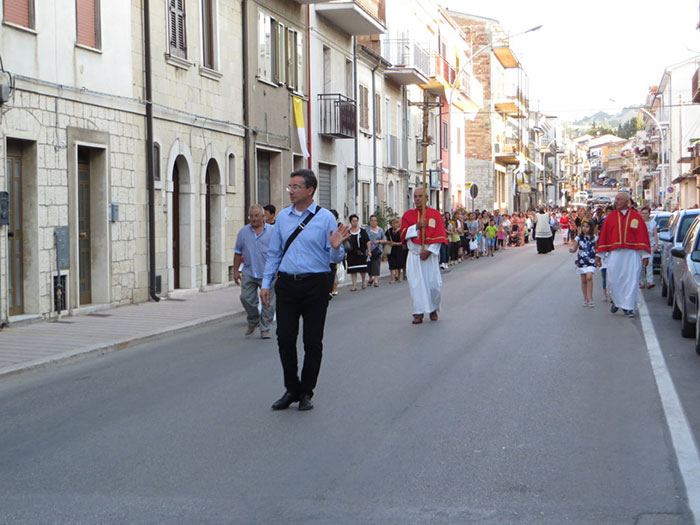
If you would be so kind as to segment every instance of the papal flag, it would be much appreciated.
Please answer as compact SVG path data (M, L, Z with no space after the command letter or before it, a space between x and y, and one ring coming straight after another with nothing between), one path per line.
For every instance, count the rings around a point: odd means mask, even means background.
M293 96L293 106L295 126L296 126L300 144L304 157L307 158L310 156L308 151L306 139L306 132L303 113L303 102L301 98Z

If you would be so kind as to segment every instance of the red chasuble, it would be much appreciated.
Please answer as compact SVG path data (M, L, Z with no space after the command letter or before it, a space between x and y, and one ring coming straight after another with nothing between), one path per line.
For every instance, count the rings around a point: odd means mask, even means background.
M635 210L630 208L626 214L616 209L605 218L598 242L597 253L606 252L622 248L636 250L644 250L650 253L650 243L648 231L643 218L640 213Z
M418 244L422 244L422 237L425 231L425 244L439 244L437 243L449 244L444 224L444 220L440 213L435 209L426 207L425 211L427 218L427 224L425 228L418 231L418 237L411 240ZM422 209L413 208L404 213L401 220L401 239L404 244L406 241L406 233L410 227L417 224L421 217Z

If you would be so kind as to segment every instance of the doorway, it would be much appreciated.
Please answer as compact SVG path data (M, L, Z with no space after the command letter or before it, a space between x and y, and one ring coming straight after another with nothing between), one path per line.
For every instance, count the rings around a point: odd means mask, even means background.
M90 160L89 151L85 148L78 148L78 243L79 255L78 259L79 275L79 301L81 305L92 304L91 255L91 221L90 184Z
M21 155L8 154L7 160L8 186L10 194L10 222L8 230L9 258L9 280L8 284L9 308L9 315L19 315L24 313L24 288L23 277L24 273L23 238L23 224L22 217L23 213L22 176L22 160Z
M172 243L173 289L180 289L180 177L178 165L176 161L173 168L172 187L173 187L172 196Z

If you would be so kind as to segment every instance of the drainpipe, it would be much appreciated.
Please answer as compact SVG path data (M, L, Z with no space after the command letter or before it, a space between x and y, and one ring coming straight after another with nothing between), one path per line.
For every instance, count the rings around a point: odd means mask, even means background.
M250 174L251 158L251 139L250 116L249 77L249 71L248 20L248 0L242 0L242 51L243 59L242 63L243 85L243 117L245 130L244 139L244 146L245 150L244 157L244 218L247 217L248 211L250 207L251 193L251 179ZM243 221L247 224L247 218Z
M144 65L146 109L146 164L148 195L149 245L149 295L153 301L157 302L161 299L156 293L156 276L155 201L153 147L153 121L152 88L151 46L150 33L150 0L144 0L143 6L144 12L143 22L144 26Z
M373 151L373 199L374 209L369 213L374 213L378 207L377 194L377 135L376 137L377 129L377 119L376 114L377 110L376 97L376 84L375 73L381 64L381 60L377 60L377 64L372 70L372 91L373 123L373 137L372 141Z
M354 35L352 38L353 46L353 94L356 106L356 122L354 142L354 208L353 213L358 214L358 209L359 194L358 191L359 159L359 114L358 91L357 66L357 39Z
M307 28L306 32L307 36L307 90L308 94L307 109L307 149L309 154L308 163L308 168L313 170L312 157L312 133L311 110L311 98L312 94L311 83L311 69L310 65L311 53L311 47L310 42L311 38L310 25L310 5L307 5Z

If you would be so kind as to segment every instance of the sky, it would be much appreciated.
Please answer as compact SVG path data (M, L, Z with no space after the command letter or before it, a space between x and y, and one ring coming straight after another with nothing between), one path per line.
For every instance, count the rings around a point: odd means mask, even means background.
M542 24L541 30L512 38L511 44L529 78L531 109L537 109L569 121L603 110L614 114L624 107L643 104L650 86L659 84L665 67L696 56L700 62L700 31L695 28L700 20L698 0L482 0L440 0L441 5L456 11L497 19L506 32L514 34Z

